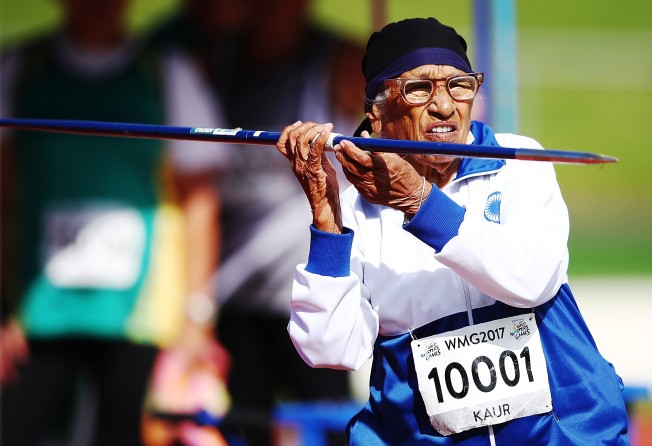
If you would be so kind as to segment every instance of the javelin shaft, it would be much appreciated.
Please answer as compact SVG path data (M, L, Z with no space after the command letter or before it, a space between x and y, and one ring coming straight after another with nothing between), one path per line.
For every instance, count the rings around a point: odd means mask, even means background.
M19 119L0 119L0 127L7 127L28 130L120 137L187 140L266 145L275 145L282 133L278 132L257 131L251 130L192 127L92 121L37 119ZM333 134L329 143L332 147L345 139L369 151L405 154L425 154L500 159L512 159L577 164L599 164L617 162L617 158L593 153L555 150L546 150L446 143L354 137Z

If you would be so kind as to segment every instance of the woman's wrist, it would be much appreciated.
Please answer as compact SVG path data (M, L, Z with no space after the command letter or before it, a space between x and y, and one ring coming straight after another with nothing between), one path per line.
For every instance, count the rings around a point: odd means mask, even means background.
M329 204L319 208L313 209L313 226L318 230L335 234L341 234L343 226L342 223L341 212L338 205L336 210Z
M419 194L419 199L411 206L404 212L406 221L409 221L419 210L432 189L433 186L422 176L422 182Z

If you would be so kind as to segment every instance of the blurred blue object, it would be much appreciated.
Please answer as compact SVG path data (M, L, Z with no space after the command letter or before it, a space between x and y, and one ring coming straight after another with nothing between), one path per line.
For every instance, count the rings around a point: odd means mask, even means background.
M351 418L361 410L363 403L357 402L319 402L317 403L285 403L280 405L275 409L274 418L276 424L294 427L298 433L301 445L322 446L327 446L327 435L329 431L338 432L343 432Z

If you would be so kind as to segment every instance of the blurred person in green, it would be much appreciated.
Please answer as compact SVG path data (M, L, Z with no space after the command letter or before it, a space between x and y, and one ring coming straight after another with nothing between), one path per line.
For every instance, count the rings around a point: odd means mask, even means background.
M176 142L106 138L33 132L2 134L3 239L1 367L2 445L32 445L48 439L61 439L70 428L62 426L80 382L91 383L96 416L84 420L96 425L89 444L142 445L141 425L143 405L155 360L181 365L184 378L193 369L208 371L207 391L176 395L176 408L187 411L206 410L218 417L226 410L227 401L220 376L225 371L226 357L213 335L213 291L210 285L219 253L219 204L204 160L221 152L210 146ZM4 50L2 61L0 115L27 118L51 118L180 125L217 125L222 119L195 63L182 53L159 53L127 33L125 23L129 0L60 0L64 18L61 28ZM221 434L215 429L203 432L201 444L225 444ZM152 406L169 404L159 392L148 395Z
M220 307L217 331L233 362L228 384L232 405L224 424L249 445L270 445L274 440L272 412L279 402L345 400L352 398L348 372L309 368L297 356L286 330L290 312L290 281L295 267L307 253L309 238L304 229L309 214L302 191L283 159L265 148L235 146L225 151L228 160L217 168L216 184L222 206L221 221L223 243L216 291ZM221 0L217 1L185 0L182 12L156 30L152 40L181 42L198 53L224 110L228 127L279 131L290 121L309 116L316 121L334 119L343 133L352 133L361 116L359 104L365 89L359 66L364 49L357 43L317 27L309 17L310 0Z

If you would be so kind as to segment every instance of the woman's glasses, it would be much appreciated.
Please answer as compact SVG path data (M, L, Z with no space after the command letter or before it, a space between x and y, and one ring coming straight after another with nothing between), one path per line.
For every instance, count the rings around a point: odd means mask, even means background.
M402 78L386 79L383 83L384 86L400 89L401 95L406 102L413 105L418 105L428 103L436 90L435 85L439 82L443 82L446 89L451 98L456 101L469 101L475 97L481 84L483 83L484 77L484 73L468 73L470 74L458 75L440 79L416 79Z

